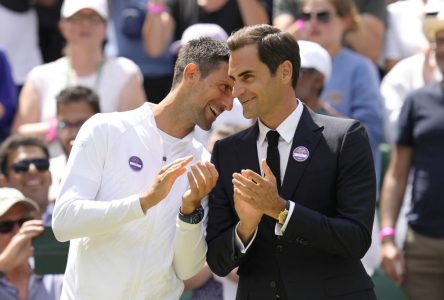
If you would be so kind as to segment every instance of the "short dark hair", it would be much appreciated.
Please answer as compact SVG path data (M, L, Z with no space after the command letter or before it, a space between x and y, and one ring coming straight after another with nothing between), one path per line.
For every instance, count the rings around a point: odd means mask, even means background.
M290 33L284 32L273 26L264 24L244 27L231 35L227 41L229 49L232 51L242 48L246 46L255 44L257 47L259 60L266 65L270 71L272 75L275 75L277 69L284 61L289 60L293 67L292 78L292 85L295 89L299 77L300 61L299 47L295 38Z
M173 89L182 79L184 70L188 64L192 63L196 64L199 69L202 79L206 77L210 73L218 68L222 62L228 62L229 58L229 50L225 42L209 37L202 37L190 41L184 46L180 50L175 64L173 81L172 86Z
M91 89L87 87L81 86L71 86L73 87L68 87L64 89L56 96L57 111L58 113L60 105L65 104L73 103L86 102L90 106L94 113L100 113L100 107L99 98L96 92Z
M49 159L49 151L47 145L45 141L39 138L31 136L11 135L1 144L0 149L0 170L3 175L7 176L8 166L8 160L9 156L21 146L34 146L40 148L44 152L45 156Z

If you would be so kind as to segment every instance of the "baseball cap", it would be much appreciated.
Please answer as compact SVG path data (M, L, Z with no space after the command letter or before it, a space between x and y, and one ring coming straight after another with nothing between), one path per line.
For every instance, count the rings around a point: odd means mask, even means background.
M18 190L17 189L4 187L5 188L0 188L0 216L2 216L14 205L18 203L22 203L28 206L28 207L31 211L35 211L39 210L39 208L37 204L32 200L31 199L26 197Z
M107 0L64 0L61 10L61 16L64 18L68 18L72 16L79 11L83 9L92 9L102 17L105 21L108 17Z
M301 68L312 68L324 75L326 81L328 81L330 77L332 67L331 58L329 54L323 47L316 43L309 41L300 40L298 43L300 51L301 63Z
M216 24L212 23L199 23L190 26L184 31L180 40L176 41L171 44L170 49L171 53L177 54L182 46L183 46L191 40L196 39L203 37L211 37L217 40L224 41L228 40L228 35L224 29L220 26Z

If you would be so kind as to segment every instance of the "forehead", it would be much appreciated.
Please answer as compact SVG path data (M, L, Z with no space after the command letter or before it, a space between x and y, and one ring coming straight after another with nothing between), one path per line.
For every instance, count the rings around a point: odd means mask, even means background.
M94 10L89 8L86 8L82 9L75 13L74 16L81 15L100 15Z
M317 10L315 11L324 10L334 10L334 6L327 0L307 0L309 1L304 1L303 9L306 10Z
M58 105L58 109L57 113L58 115L69 116L74 116L78 114L80 114L85 115L83 114L93 115L94 113L93 109L89 103L85 100L81 100L77 102L59 103Z
M229 63L229 76L235 77L242 73L246 71L254 71L262 66L266 67L264 63L259 60L257 46L254 44L248 45L233 51L230 56Z
M46 156L44 152L40 147L34 146L20 146L16 151L12 152L9 158L9 160L11 163L26 159L42 158L46 158Z
M204 80L212 81L231 82L231 80L229 76L228 75L228 63L226 62L221 62L216 69L213 70L206 76Z

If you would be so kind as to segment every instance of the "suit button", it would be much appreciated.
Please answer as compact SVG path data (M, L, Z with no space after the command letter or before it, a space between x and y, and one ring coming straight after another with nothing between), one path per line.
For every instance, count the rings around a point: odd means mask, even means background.
M276 249L278 252L282 252L283 248L283 246L282 245L278 245L277 244Z
M275 281L271 281L270 283L270 287L273 288L277 287L276 286L276 282Z

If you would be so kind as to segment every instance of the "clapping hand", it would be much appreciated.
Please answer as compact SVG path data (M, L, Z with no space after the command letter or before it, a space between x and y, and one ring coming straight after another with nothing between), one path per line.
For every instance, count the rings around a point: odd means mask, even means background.
M185 157L180 158L165 166L161 169L156 177L154 182L147 191L140 195L140 200L141 206L144 212L157 204L167 196L171 190L171 189L177 178L186 172L186 165L194 158L190 155Z

